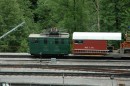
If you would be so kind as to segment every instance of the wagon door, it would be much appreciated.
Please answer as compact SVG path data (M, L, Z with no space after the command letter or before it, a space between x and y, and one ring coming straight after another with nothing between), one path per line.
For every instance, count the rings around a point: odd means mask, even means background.
M56 39L52 39L50 50L52 54L60 54L60 46L59 48L60 42L58 38L54 38Z
M43 54L59 54L60 51L59 46L59 40L54 38L47 38L43 40Z
M40 41L41 43L40 39L36 38L30 38L29 41L30 53L33 54L39 54L42 48L39 46L41 45Z
M43 52L41 53L46 54L50 54L49 45L50 47L50 40L48 38L44 38L43 41L42 46L41 46L43 50Z

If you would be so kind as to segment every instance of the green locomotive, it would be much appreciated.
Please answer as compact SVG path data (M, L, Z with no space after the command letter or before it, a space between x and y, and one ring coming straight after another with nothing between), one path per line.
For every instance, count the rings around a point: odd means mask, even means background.
M33 55L65 55L70 53L70 44L69 40L70 41L69 37L69 33L59 33L59 31L56 31L58 30L54 28L52 29L47 33L37 34L30 34L29 37L29 44L30 54Z

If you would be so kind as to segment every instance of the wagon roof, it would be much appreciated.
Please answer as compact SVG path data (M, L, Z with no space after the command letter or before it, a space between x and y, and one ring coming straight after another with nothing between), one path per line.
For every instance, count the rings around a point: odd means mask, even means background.
M121 40L121 33L119 32L74 32L73 35L73 40Z
M29 38L31 37L32 38L69 38L69 33L62 33L58 36L51 36L44 34L31 34L30 33Z

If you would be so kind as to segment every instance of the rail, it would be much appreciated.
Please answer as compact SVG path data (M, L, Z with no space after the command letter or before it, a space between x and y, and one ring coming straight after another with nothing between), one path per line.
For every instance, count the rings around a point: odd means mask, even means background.
M42 76L64 76L62 75L67 76L85 76L89 77L87 76L100 77L108 77L112 76L117 77L126 77L124 78L129 77L130 77L130 73L82 73L78 72L80 73L70 72L0 72L0 75L35 75L39 76L37 75Z

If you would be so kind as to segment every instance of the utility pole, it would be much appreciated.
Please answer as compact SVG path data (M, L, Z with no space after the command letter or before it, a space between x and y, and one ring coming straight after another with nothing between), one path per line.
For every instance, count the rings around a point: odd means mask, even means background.
M100 10L99 4L99 0L96 0L97 8L96 7L97 11L97 21L98 19L97 23L99 24L97 24L98 28L98 31L100 31L100 15L99 8Z
M119 2L118 4L119 1L118 0L114 0L115 6L115 18L116 24L115 22L116 27L115 25L116 30L119 30L119 21L120 23L119 18L119 7L118 9Z
M112 86L113 86L113 83L114 75L111 75L110 77Z
M23 22L21 23L12 29L1 36L0 35L0 40L6 36L10 33L14 31L18 28L22 26L24 26L22 25L26 22Z
M99 32L100 30L100 2L99 4L100 0L93 0L93 3L95 7L97 14L97 28Z
M62 77L63 79L63 86L64 86L64 72Z
M73 0L73 4L74 2L73 6L74 14L73 13L74 18L73 16L74 22L74 31L76 31L76 0Z

